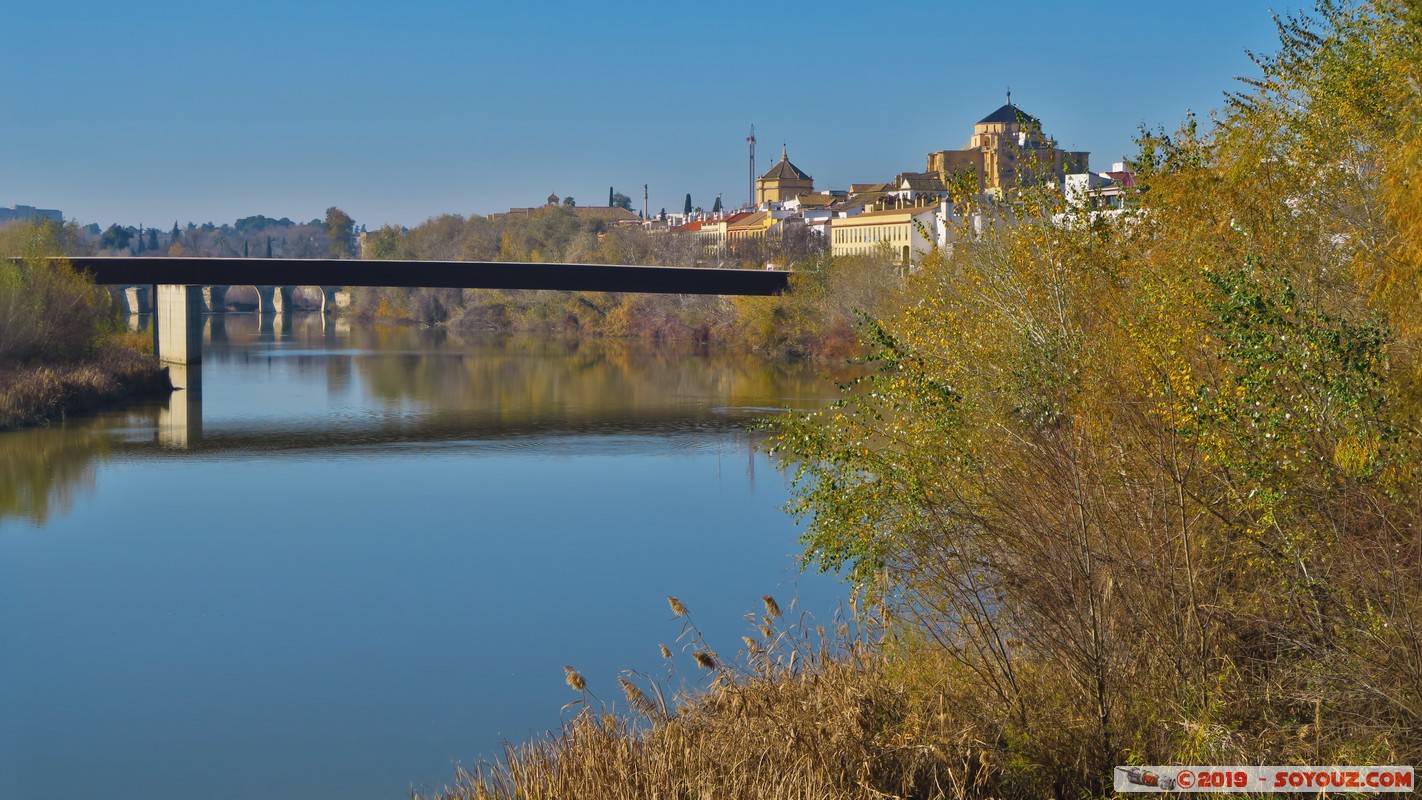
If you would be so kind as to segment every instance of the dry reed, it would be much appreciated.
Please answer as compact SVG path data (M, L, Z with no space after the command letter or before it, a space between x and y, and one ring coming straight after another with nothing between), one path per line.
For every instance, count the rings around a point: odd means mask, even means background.
M673 596L668 596L668 602L673 614L677 617L683 617L687 615L688 611L685 605L677 598Z
M162 394L172 389L166 370L144 354L121 343L112 343L102 347L90 357L74 363L0 366L0 430L6 430L63 418L68 415L91 412L107 405L140 396Z
M569 687L579 692L586 692L586 682L583 676L571 666L565 665L564 669L566 674L565 680Z
M519 745L506 744L502 759L457 772L456 785L439 796L452 800L532 798L865 798L964 798L1002 795L991 747L953 712L961 703L952 693L971 694L971 687L945 685L939 678L942 665L904 659L901 653L880 647L866 631L880 626L836 626L854 638L827 638L823 630L804 620L775 630L772 637L733 662L719 662L697 641L690 660L718 670L708 689L679 697L680 705L671 708L654 682L646 690L628 673L618 681L630 711L623 714L585 706L558 734Z

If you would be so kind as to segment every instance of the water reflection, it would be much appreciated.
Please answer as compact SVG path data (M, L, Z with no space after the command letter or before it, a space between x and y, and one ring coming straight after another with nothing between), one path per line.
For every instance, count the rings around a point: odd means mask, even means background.
M171 393L159 413L157 442L168 448L188 449L200 445L202 441L202 369L200 364L188 365L170 364L168 368L175 391Z
M827 623L841 594L832 579L798 574L784 481L742 429L769 408L820 406L834 392L812 369L681 347L453 335L437 331L365 328L296 313L278 325L241 314L208 319L203 365L173 377L186 387L163 402L0 437L0 700L0 797L141 799L191 796L194 784L213 798L376 800L447 782L458 764L495 754L500 744L555 727L569 695L561 665L574 663L597 692L614 695L621 670L665 671L657 642L673 645L681 625L666 613L665 596L675 593L691 606L711 648L732 654L763 594L795 597Z
M422 448L499 452L540 449L568 453L669 452L707 446L706 434L738 432L775 409L822 405L827 385L817 368L689 346L617 340L561 340L530 336L463 335L441 330L352 325L316 314L208 316L204 326L203 365L169 366L176 390L165 402L0 436L0 519L18 517L39 525L72 507L76 494L93 485L96 463L116 457L173 459L285 453L406 453Z
M102 434L91 429L29 430L5 434L0 451L0 520L8 516L24 518L40 525L45 524L53 513L64 514L72 508L76 495L93 492L96 461L107 457L108 443Z

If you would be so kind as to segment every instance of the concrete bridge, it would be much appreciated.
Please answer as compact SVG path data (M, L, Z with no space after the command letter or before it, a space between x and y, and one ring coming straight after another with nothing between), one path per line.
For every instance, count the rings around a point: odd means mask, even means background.
M341 259L160 258L73 257L67 260L75 269L88 274L96 284L125 287L125 299L141 300L137 287L148 286L153 318L155 353L166 363L189 365L200 363L203 315L221 310L228 286L256 286L262 313L284 313L290 310L293 291L299 287L318 287L322 292L322 311L330 311L338 286L523 289L685 294L774 295L787 290L789 273L782 271L571 264L480 262L381 261Z

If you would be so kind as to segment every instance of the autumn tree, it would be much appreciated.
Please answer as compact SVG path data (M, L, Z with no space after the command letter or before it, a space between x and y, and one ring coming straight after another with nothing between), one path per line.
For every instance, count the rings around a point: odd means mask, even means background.
M1001 224L960 232L952 253L933 253L910 282L912 305L862 324L876 368L831 411L784 418L778 448L797 465L797 509L806 516L806 553L822 568L840 571L903 622L894 635L919 666L933 664L931 685L966 741L985 743L1003 795L1104 794L1113 766L1137 757L1147 763L1411 762L1422 755L1422 528L1419 523L1417 388L1415 220L1422 218L1422 197L1410 182L1422 145L1417 76L1422 59L1419 3L1322 3L1313 15L1279 18L1280 44L1207 132L1190 119L1176 131L1145 132L1137 159L1140 211L1116 217L1061 210L1049 193L1023 193Z

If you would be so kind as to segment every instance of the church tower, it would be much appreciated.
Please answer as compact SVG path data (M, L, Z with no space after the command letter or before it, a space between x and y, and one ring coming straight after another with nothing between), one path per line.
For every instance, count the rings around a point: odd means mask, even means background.
M800 195L813 193L813 178L788 161L788 150L783 147L781 160L766 173L756 181L757 203L762 205L768 202L784 202Z

